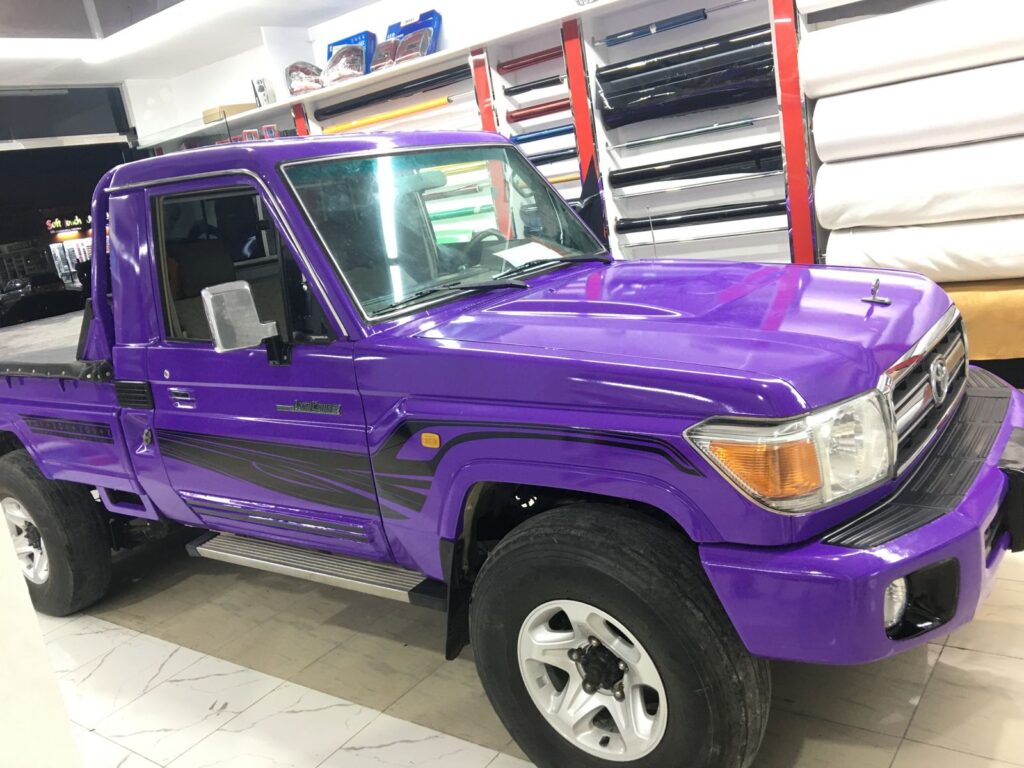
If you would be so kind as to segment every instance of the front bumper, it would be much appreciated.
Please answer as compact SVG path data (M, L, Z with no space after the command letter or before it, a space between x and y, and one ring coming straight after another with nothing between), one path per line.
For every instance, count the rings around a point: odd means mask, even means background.
M781 549L726 545L701 545L701 559L716 592L750 653L762 657L828 664L856 664L878 660L940 637L969 622L990 590L1001 558L1011 546L1024 547L1024 395L990 375L973 369L965 400L923 464L893 500L815 541ZM921 599L933 615L908 632L887 634L883 620L883 595L892 580L923 572L916 580Z

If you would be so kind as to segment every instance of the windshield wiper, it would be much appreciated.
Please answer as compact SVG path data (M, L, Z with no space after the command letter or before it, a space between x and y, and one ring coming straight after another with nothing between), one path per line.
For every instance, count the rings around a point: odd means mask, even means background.
M422 289L413 293L401 300L388 305L380 311L384 312L393 310L413 303L429 295L452 291L483 291L507 288L527 289L529 285L521 280L506 279L484 280L473 279L462 281L452 281Z
M612 263L615 259L605 254L586 254L561 257L556 257L532 259L517 266L499 273L495 278L503 278L521 274L537 266L546 264L592 262L598 262L606 264Z

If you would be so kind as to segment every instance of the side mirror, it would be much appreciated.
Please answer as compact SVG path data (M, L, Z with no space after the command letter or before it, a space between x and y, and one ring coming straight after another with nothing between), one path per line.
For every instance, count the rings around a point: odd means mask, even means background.
M201 294L205 314L213 336L215 351L220 352L259 347L266 340L271 362L283 362L274 358L274 354L279 354L281 345L276 321L262 322L259 318L249 283L245 281L234 281L203 288Z

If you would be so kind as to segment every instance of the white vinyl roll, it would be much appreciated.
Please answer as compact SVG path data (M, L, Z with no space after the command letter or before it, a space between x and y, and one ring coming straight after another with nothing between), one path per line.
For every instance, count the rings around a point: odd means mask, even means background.
M823 98L814 107L813 130L816 149L822 161L829 162L945 146L1024 134L1024 61L1015 61Z
M912 270L939 282L960 282L1024 277L1024 216L976 221L882 229L868 228L836 231L830 234L825 260L830 265Z
M910 9L819 30L804 36L799 51L801 77L805 94L814 98L1006 61L1024 57L1024 3L1020 0L936 0Z
M1024 214L1024 137L986 142L822 165L818 172L814 190L816 211L820 225L831 230L859 227L886 227L980 219Z
M804 14L809 14L842 6L858 2L858 0L797 0L797 6L799 11Z

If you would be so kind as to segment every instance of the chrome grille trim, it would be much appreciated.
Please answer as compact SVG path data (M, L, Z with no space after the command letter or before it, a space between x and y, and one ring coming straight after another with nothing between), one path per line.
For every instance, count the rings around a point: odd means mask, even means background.
M968 350L960 315L952 306L934 327L883 376L881 386L889 394L897 437L896 470L898 476L916 461L946 424L962 399L966 384L968 365ZM943 356L949 376L948 395L941 405L936 404L928 369L929 362L937 355ZM929 428L925 434L920 431L923 426Z

